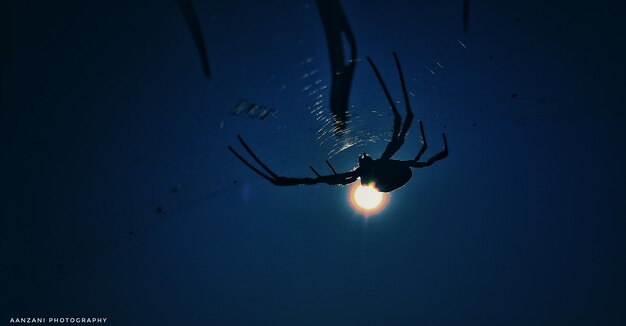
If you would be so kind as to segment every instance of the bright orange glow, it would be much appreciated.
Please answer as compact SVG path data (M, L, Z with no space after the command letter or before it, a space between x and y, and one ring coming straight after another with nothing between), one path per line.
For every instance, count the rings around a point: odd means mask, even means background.
M380 192L374 187L374 184L364 186L357 180L350 189L349 194L349 201L353 209L359 213L367 217L381 212L386 206L389 200L389 194Z

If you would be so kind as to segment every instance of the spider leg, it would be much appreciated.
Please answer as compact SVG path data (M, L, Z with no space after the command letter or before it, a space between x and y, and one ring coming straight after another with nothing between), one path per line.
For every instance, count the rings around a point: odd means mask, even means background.
M402 129L398 138L398 143L397 148L395 152L400 149L400 148L404 143L406 135L407 134L413 119L413 115L409 99L405 81L401 67L400 62L396 53L394 51L393 55L399 75L403 92L403 94L406 110L406 114Z
M409 161L408 161L410 166L412 167L419 168L427 167L440 160L443 159L448 156L448 150L447 139L445 134L446 133L442 134L444 144L444 148L443 150L427 160L426 162L418 162L417 160ZM417 155L421 155L421 152L420 154Z
M240 142L246 150L252 157L269 175L275 179L279 179L279 176L270 169L259 159L245 142L241 136L237 134L237 137Z
M275 173L259 159L245 142L239 134L238 138L242 145L255 162L259 164L265 172L257 168L244 158L232 147L228 146L229 150L243 163L249 168L260 176L274 184L279 186L302 185L312 185L320 183L325 183L331 185L345 185L353 182L357 180L359 176L358 170L355 170L338 174L336 171L328 161L326 162L332 171L334 175L321 175L311 166L309 166L316 176L315 178L302 178L284 177L280 176Z
M314 173L317 177L318 177L322 176L312 167L314 166L309 166L309 167Z
M332 166L328 160L325 161L326 163L329 167L335 176L336 174L337 176L337 173L333 166Z
M394 115L394 122L392 138L381 157L382 158L388 159L397 151L396 147L400 148L395 144L398 142L398 138L402 121L401 117L385 83L377 68L371 58L367 56L367 59L379 82L387 99L392 111Z
M421 136L422 146L420 150L414 160L415 161L419 161L419 160L428 147L427 142L425 135L424 129L422 121L419 121L420 127Z
M385 94L394 114L394 125L392 138L381 157L381 159L390 159L401 147L404 143L406 135L407 134L413 119L413 115L410 103L403 73L397 53L394 52L393 55L400 79L402 88L406 111L406 116L404 122L402 123L400 115L391 97L387 87L378 70L371 59L372 58L367 58ZM400 128L401 122L403 126Z
M229 150L243 163L249 168L265 179L273 183L275 182L275 179L267 175L259 170L250 163L245 159L236 151L230 146L228 146Z

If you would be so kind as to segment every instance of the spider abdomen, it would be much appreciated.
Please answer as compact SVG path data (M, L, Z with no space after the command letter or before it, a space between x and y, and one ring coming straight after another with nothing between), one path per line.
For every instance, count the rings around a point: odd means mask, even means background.
M374 182L376 188L382 192L390 192L406 184L412 176L412 172L410 167L402 161L392 160L375 160L370 171L366 176L362 176L362 183L367 184Z

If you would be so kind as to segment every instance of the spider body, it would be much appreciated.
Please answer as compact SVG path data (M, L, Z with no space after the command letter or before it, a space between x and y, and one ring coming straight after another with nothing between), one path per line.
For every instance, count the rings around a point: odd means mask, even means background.
M368 185L373 183L374 187L381 192L390 192L406 184L412 176L412 172L410 167L405 162L391 159L381 159L373 160L366 154L362 154L359 160L358 174L360 175L360 180L362 185ZM370 159L368 160L362 160L363 155Z
M316 176L315 178L303 177L304 178L283 177L276 174L259 159L245 142L242 137L238 135L238 139L244 148L265 172L254 166L229 145L229 150L243 163L257 174L274 184L280 186L303 185L310 185L324 183L331 185L344 185L352 183L359 179L364 186L372 183L381 192L390 192L401 187L407 183L412 176L412 168L420 168L427 167L448 156L448 148L446 135L442 134L444 149L424 162L419 161L428 147L426 140L423 123L419 121L422 145L416 157L411 160L396 160L391 158L401 147L404 143L406 135L413 119L413 114L411 109L407 90L399 60L395 52L393 54L399 75L403 92L406 111L404 123L398 111L385 83L373 62L368 56L367 59L381 86L394 115L394 122L392 138L380 158L374 159L365 153L359 156L358 166L349 172L337 173L329 161L325 162L333 173L329 175L321 175L311 166L309 167Z

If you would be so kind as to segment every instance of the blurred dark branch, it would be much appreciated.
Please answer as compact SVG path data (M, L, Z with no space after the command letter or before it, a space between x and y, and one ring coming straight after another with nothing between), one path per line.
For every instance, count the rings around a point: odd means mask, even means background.
M182 13L185 20L192 35L192 37L199 53L202 66L204 74L210 79L211 75L207 51L201 25L196 11L191 1L192 0L176 0L177 4Z
M356 65L357 53L356 41L348 22L347 18L339 0L316 0L317 6L324 29L328 47L331 66L332 80L331 84L330 107L335 120L334 129L336 135L339 136L343 134L347 128L348 116L348 104L350 91L352 80ZM350 48L350 60L345 63L345 51L342 36L344 36L348 43Z

